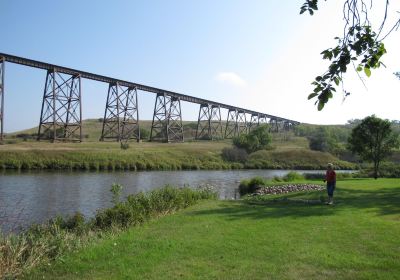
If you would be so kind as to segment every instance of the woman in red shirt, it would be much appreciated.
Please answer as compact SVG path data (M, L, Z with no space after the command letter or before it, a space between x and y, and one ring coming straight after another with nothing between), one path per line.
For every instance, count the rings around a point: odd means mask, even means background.
M332 205L333 203L333 193L335 189L336 185L336 174L334 170L333 169L333 164L329 163L328 163L325 180L327 183L328 201L328 203L326 204Z

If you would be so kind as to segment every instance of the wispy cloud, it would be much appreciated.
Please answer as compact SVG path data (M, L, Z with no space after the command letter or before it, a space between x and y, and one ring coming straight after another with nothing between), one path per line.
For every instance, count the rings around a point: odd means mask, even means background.
M243 87L247 85L246 81L237 74L233 72L221 72L216 75L215 79L220 82L232 85L233 86L239 87Z

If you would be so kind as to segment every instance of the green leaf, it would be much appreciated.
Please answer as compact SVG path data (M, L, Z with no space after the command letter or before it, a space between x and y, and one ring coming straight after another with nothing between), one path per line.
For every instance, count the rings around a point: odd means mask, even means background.
M371 72L370 68L364 67L364 72L368 78L369 77L371 76Z
M312 93L308 96L308 100L309 100L317 96L318 94L319 93L314 93L316 92Z
M340 81L338 77L334 77L334 81L337 86L339 86Z
M323 109L325 104L323 102L319 101L318 106L318 111L321 111Z
M360 64L356 69L356 71L361 72L363 68L362 67Z

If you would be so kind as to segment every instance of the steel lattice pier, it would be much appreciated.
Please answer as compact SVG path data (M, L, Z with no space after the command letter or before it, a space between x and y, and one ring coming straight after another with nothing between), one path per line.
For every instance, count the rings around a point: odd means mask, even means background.
M116 141L128 141L132 139L139 141L140 139L139 118L138 107L137 92L136 88L125 87L118 84L119 83L109 84L109 86L103 122L103 126L100 141L104 141L110 139Z
M81 80L80 76L72 76L60 73L55 69L47 71L45 87L43 96L41 114L38 133L38 140L43 139L49 139L53 141L59 140L63 141L67 140L78 141L82 141L82 119L81 96Z

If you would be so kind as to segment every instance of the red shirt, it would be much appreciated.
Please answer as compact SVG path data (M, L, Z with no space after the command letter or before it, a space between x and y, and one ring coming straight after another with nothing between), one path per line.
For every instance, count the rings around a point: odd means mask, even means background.
M326 173L326 181L329 182L335 182L336 180L336 174L334 170L327 170Z

